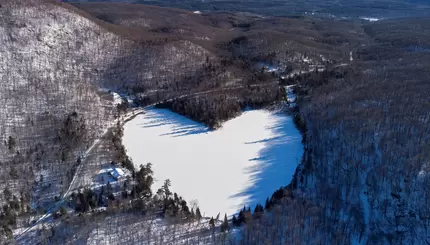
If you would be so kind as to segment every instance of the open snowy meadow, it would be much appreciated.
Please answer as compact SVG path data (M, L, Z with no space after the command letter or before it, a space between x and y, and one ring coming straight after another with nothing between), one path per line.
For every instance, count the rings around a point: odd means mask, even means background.
M212 132L205 126L170 111L162 109L150 109L128 122L124 127L124 133L123 142L137 169L141 164L152 163L156 181L153 187L154 193L162 185L165 179L170 179L172 183L171 190L184 198L192 208L192 202L197 201L202 212L207 216L216 216L218 213L232 215L245 205L254 208L257 203L264 204L266 199L278 188L289 184L303 153L303 148L299 131L295 127L292 118L285 114L272 112L264 110L251 110L243 113L238 117L224 123L222 128Z

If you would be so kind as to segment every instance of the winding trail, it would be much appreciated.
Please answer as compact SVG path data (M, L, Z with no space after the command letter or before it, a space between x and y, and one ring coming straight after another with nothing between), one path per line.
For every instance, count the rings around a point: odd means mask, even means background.
M47 210L46 214L43 215L35 222L29 227L14 238L17 242L22 236L33 228L40 223L41 223L47 219L52 216L52 212L59 209L64 203L66 199L69 195L71 191L71 190L75 189L74 186L76 182L77 177L78 177L77 173L78 173L80 169L84 164L81 163L76 170L71 182L70 183L68 188L59 201L54 204ZM100 143L100 139L104 137L109 131L112 127L108 127L99 138L95 140L91 146L85 151L81 157L82 161L83 163L85 159L89 154L90 154L92 150L96 148L96 146ZM141 109L139 109L132 112L131 115L127 115L123 120L124 122L133 117L143 112L145 110ZM122 119L117 119L120 120Z

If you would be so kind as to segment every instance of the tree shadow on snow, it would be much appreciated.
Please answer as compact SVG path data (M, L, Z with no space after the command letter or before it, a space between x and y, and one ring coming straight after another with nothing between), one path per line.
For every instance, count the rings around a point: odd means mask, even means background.
M259 139L249 142L242 142L246 145L259 144L263 144L263 147L256 157L249 159L249 164L254 166L243 169L244 173L249 174L251 179L250 186L229 197L231 198L246 197L245 203L240 204L236 207L238 211L245 205L254 209L257 204L265 204L266 199L271 197L274 192L281 187L286 186L290 183L303 154L303 146L301 142L302 137L290 117L280 113L272 115L276 118L276 123L266 128L273 133L273 137ZM185 117L177 114L167 109L154 109L148 110L144 117L150 118L149 122L139 125L143 127L156 127L165 125L169 125L170 130L159 135L161 137L167 136L176 137L205 133L210 133L209 129L203 125Z
M275 114L276 120L275 124L268 128L274 135L274 137L259 140L251 142L246 142L243 144L253 144L260 143L264 144L263 149L258 153L258 157L249 159L249 162L256 163L256 165L244 169L245 173L250 174L251 178L251 185L242 191L229 198L247 197L245 202L237 207L238 211L245 205L253 210L257 204L264 205L267 198L270 198L273 193L282 186L286 186L290 183L303 154L303 146L301 142L302 137L296 128L291 118L283 114Z
M178 137L196 134L207 133L211 131L208 128L202 124L194 121L171 111L167 109L158 109L152 108L154 109L149 109L145 116L145 117L150 118L149 122L139 125L140 126L146 128L156 127L168 125L173 128L169 131L171 132L160 134L160 136L165 136Z

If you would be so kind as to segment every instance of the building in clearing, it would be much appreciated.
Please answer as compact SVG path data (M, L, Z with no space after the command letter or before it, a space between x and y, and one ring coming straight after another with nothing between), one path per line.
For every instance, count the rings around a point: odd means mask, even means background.
M109 169L109 171L108 171L111 176L116 180L118 180L126 176L125 175L125 174L123 170L119 168L111 168L113 169Z

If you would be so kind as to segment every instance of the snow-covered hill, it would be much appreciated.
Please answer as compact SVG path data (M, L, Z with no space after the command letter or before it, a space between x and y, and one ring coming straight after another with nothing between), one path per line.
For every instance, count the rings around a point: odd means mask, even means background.
M195 70L206 60L208 52L198 46L186 41L180 41L144 48L137 44L109 31L87 15L71 6L40 0L23 1L8 0L1 3L0 12L0 101L2 108L0 115L0 143L0 162L3 167L0 171L0 192L6 191L7 195L0 195L1 205L17 200L21 203L18 213L37 208L43 211L44 203L51 203L67 189L81 156L87 149L113 122L117 110L115 102L119 99L104 91L105 88L126 91L125 86L133 87L136 83L150 89L155 83L163 87L173 76Z
M0 117L1 142L14 141L13 145L0 145L0 160L5 166L1 172L0 190L8 189L17 197L22 197L27 201L31 198L34 206L40 201L49 201L59 194L67 185L69 175L79 153L99 135L113 117L112 97L100 95L95 85L96 77L94 73L95 65L100 68L106 67L113 58L113 54L99 55L100 49L118 50L114 35L106 32L89 20L58 6L45 4L40 1L10 1L2 5L0 19L0 102L2 106ZM74 134L74 140L66 142L61 140L64 134ZM33 194L29 194L30 188L34 190ZM11 176L11 171L18 173Z

